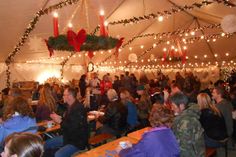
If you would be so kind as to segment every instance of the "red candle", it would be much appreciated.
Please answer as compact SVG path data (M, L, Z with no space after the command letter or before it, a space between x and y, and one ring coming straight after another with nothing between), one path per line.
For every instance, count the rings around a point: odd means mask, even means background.
M58 22L58 14L55 12L53 15L53 23L54 33L54 37L57 37L59 35Z
M104 22L105 28L105 36L108 36L109 31L108 30L108 22L106 21Z
M104 10L100 11L100 34L101 36L105 36L106 35L104 23L104 11L102 11Z
M71 24L73 23L69 23L68 26L68 30L72 30L73 25Z

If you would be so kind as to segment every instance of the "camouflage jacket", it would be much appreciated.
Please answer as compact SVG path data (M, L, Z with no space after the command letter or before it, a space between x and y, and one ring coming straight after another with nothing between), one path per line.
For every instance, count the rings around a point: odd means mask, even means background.
M174 121L172 127L174 133L180 146L181 156L182 157L205 157L205 148L203 132L204 131L199 121L200 115L200 110L198 105L194 104L195 105L191 105L191 107L182 112L181 115L177 116Z

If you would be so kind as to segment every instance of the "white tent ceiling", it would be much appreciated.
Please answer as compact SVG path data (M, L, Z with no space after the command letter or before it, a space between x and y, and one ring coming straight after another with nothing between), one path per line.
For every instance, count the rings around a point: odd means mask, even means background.
M81 0L73 5L57 10L59 17L59 25L60 33L66 33L68 21L72 22L74 31L84 28L89 33L93 32L95 28L99 23L99 12L102 8L105 12L106 20L109 22L147 15L151 13L161 12L172 9L174 5L178 6L191 5L196 2L202 2L202 0ZM203 7L199 9L188 10L180 12L164 18L164 22L160 22L156 19L145 20L138 23L125 25L121 24L109 26L109 35L115 37L125 37L124 44L135 36L150 33L172 32L178 29L184 29L197 27L198 25L203 26L213 24L220 24L223 17L229 14L236 14L236 7L231 8L222 4L215 3ZM58 0L39 0L35 1L29 0L16 0L12 1L1 1L0 4L0 30L1 34L0 43L0 62L4 62L9 54L14 50L14 47L17 43L37 11L41 8L46 8L61 1ZM19 63L30 61L35 61L41 63L52 63L59 64L70 54L67 52L58 52L51 58L49 58L48 51L45 45L39 41L53 35L52 14L41 16L35 28L31 33L29 37L19 52L14 58L14 62ZM188 50L187 55L189 58L188 62L212 62L226 60L233 60L236 56L236 36L234 35L229 38L219 38L215 42L203 40L188 45ZM119 56L119 60L124 64L124 61L128 62L128 54L135 53L139 56L147 49L160 39L155 40L152 36L134 40L131 44L122 49ZM168 45L161 44L139 59L144 59L144 64L149 59L151 54L155 54L155 58L161 59L163 53L162 49ZM75 64L82 65L89 60L88 57L83 57L84 52L80 52L76 56L71 58L67 64ZM91 59L95 63L99 63L112 53L107 52L96 52L96 55ZM206 35L223 32L219 27L215 29L208 29L196 32L196 36L200 36L203 32ZM115 56L106 61L112 64L116 61ZM214 54L218 54L218 58L214 57ZM236 3L236 0L232 0L231 3ZM143 49L140 48L141 45L145 45ZM128 49L132 46L132 52ZM171 37L164 40L171 40ZM229 56L224 55L229 52ZM202 57L207 54L206 58ZM198 56L197 60L194 56Z

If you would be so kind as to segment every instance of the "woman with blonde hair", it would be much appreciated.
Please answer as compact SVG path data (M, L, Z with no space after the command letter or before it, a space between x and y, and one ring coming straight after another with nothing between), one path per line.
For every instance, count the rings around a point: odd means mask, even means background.
M50 118L50 114L55 112L57 111L57 107L55 98L53 96L52 91L49 86L44 86L40 91L40 95L38 105L36 111L36 120L39 121L48 120L52 119Z
M225 139L229 136L227 136L227 131L224 118L218 109L213 105L211 100L208 94L204 93L200 93L197 97L198 104L200 107L201 113L200 120L201 124L204 129L205 133L204 134L205 142L206 146L211 147L220 147L222 143L218 142Z
M29 105L27 100L21 97L16 97L18 98L14 98L8 106L7 104L7 107L3 115L3 121L0 125L0 143L10 134L14 132L29 132L36 133L37 129L37 126L36 121L34 117L34 114L30 105Z
M7 137L5 141L5 145L4 152L1 153L1 156L4 157L42 157L43 155L44 150L43 147L43 140L38 136L34 134L28 133L13 133Z

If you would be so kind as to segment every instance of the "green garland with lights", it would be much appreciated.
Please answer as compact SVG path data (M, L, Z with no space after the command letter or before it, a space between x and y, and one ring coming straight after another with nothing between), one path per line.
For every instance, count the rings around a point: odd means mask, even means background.
M111 49L115 47L119 41L120 40L116 38L103 36L88 35L87 34L85 43L82 45L81 46L80 50L83 51L92 51L107 50ZM66 35L60 35L57 37L49 37L48 44L49 47L55 50L70 51L74 51L74 50L73 46L69 45Z

